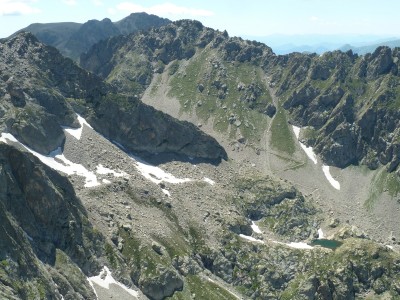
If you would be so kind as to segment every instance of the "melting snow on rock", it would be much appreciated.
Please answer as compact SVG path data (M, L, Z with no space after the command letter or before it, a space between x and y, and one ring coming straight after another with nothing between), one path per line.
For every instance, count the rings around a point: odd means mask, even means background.
M94 283L106 289L109 289L111 284L115 284L123 289L131 295L135 297L138 297L138 293L134 290L130 289L121 283L116 281L112 276L112 274L110 270L105 266L104 266L102 271L101 271L99 275L87 278L93 289L97 297L97 294L93 285L93 283Z
M300 145L303 150L306 154L314 163L315 164L317 164L317 156L314 152L312 147L308 147L302 143L298 140L299 139L300 129L302 128L292 125L293 131ZM329 166L323 165L322 170L325 176L330 183L335 189L340 190L340 183L331 176Z
M181 179L174 176L173 175L166 172L160 168L149 164L137 158L133 157L133 158L136 162L136 167L145 178L157 184L164 182L175 184L177 184L191 181L191 179L187 178Z
M206 177L204 177L203 180L205 182L211 184L209 185L214 185L215 183L216 182L211 179Z
M323 239L324 238L324 234L321 228L319 228L318 231L318 239Z
M90 187L97 186L100 184L97 180L96 175L92 172L88 170L82 165L74 163L67 159L63 154L61 148L59 148L52 152L47 155L43 155L33 150L21 143L12 135L8 133L2 133L0 140L6 143L9 141L20 144L22 146L45 164L51 168L66 174L69 175L75 174L81 176L85 178L85 187Z
M63 126L63 129L74 137L78 140L80 140L82 133L83 129L83 125L85 125L90 128L92 129L91 125L82 117L79 115L77 115L77 118L80 124L80 126L79 128L75 128L67 127Z
M252 225L251 226L252 230L256 233L261 234L262 232L258 226L253 222L255 221L252 221Z
M96 173L102 175L112 174L115 177L127 177L128 175L127 173L123 172L117 172L113 170L103 166L104 165L100 164L96 167Z
M269 240L273 243L287 246L291 248L302 249L309 250L315 248L303 242L297 242L285 243L277 241L271 240ZM243 234L239 234L240 237L249 241L254 242L265 244L265 243L263 240L257 239L251 236L248 236Z
M253 242L264 243L264 241L262 240L257 239L250 236L244 235L245 234L240 234L238 235L242 238Z
M335 189L340 190L340 183L338 181L334 179L330 173L330 167L325 165L323 165L322 167L323 173L324 171L325 176L330 183Z
M315 164L317 164L317 156L314 152L312 147L308 147L301 142L300 143L299 139L300 129L302 128L292 125L293 130L297 139L298 140L301 147L306 154L314 163Z

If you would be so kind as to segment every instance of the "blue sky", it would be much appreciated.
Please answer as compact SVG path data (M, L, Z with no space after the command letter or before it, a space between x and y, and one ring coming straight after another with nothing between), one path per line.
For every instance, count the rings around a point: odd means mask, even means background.
M400 0L253 0L242 1L232 0L203 0L199 1L181 0L135 0L131 1L116 0L0 0L0 37L5 37L16 31L32 23L42 23L67 21L84 22L90 19L102 19L107 17L116 22L132 12L144 11L174 20L185 18L199 20L206 26L222 30L226 29L231 36L264 36L272 34L359 34L389 36L400 36L400 19L398 15L400 8Z

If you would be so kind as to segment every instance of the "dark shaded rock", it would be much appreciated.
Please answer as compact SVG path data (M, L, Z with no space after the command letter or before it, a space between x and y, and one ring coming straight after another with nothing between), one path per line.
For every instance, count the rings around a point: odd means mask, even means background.
M265 114L271 118L275 115L276 111L276 107L271 103L266 107Z
M389 47L385 47L381 46L383 47L378 47L375 51L371 56L366 56L366 59L369 59L369 62L367 70L367 76L368 78L372 78L376 77L380 75L386 74L392 69L393 63L392 52L390 48Z
M160 273L153 277L141 277L139 281L139 285L144 294L150 298L156 300L160 300L173 295L175 291L182 290L183 286L183 281L180 276L175 270L171 269L167 269L161 266L157 269Z
M32 109L19 112L14 120L9 122L8 126L10 131L19 141L40 153L45 155L63 145L65 139L65 135L60 126L56 117L45 112L39 109L33 109L33 106Z
M11 98L11 100L12 104L16 107L24 107L26 104L25 94L21 88L16 86L11 82L7 82L7 91Z
M294 92L288 99L284 104L284 108L287 109L291 107L295 107L301 105L306 106L319 94L319 90L310 85L306 85L299 90Z
M227 159L227 155L224 149L219 145L215 139L199 130L195 125L187 122L181 122L138 101L124 96L110 95L102 99L99 104L95 104L96 108L95 115L89 117L93 127L111 140L120 143L128 150L136 152L161 153L164 152L174 153L191 157L196 158L216 160ZM118 116L117 120L114 116Z
M104 237L94 231L87 218L87 214L67 178L50 169L30 154L23 153L11 146L4 144L0 144L0 216L0 261L8 260L8 264L12 266L8 274L9 278L24 278L24 283L17 281L11 281L8 285L23 299L27 299L36 293L35 281L39 280L38 290L49 298L59 297L58 290L51 278L63 276L68 284L64 286L66 292L73 292L80 291L78 296L95 297L91 288L85 281L77 283L69 277L68 270L58 271L52 267L61 263L57 255L59 250L69 257L71 264L76 264L79 275L85 278L79 268L88 275L97 270L98 266L97 258L100 255ZM53 275L50 276L47 269L43 268L39 260L47 265ZM31 290L31 296L25 293Z

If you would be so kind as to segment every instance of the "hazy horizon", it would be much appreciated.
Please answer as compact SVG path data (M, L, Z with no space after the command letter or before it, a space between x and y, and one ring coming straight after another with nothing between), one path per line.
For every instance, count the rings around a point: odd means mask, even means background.
M355 0L351 1L337 0L326 1L320 0L283 0L278 2L269 0L255 0L246 2L225 0L215 1L205 0L201 2L177 0L166 1L148 0L133 1L73 0L61 0L57 1L43 0L0 0L0 37L7 37L16 31L34 23L64 22L68 21L82 23L92 19L100 20L107 17L114 21L118 21L133 12L145 12L174 20L186 18L198 20L206 26L221 30L227 30L231 36L248 36L261 37L273 35L309 35L314 34L327 36L332 35L368 35L382 37L399 36L400 20L397 16L397 12L400 8L400 1L386 0L378 2L370 0Z

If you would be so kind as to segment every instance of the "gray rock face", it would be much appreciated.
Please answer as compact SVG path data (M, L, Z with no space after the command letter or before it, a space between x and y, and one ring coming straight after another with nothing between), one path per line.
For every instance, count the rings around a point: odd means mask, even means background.
M78 299L82 297L95 297L91 288L84 280L77 286L75 282L69 280L68 268L62 268L58 270L53 266L61 264L57 251L62 251L71 261L71 267L76 264L87 273L92 272L98 268L97 258L101 252L103 238L100 234L95 234L87 218L86 212L68 180L54 171L43 165L30 154L23 153L11 146L1 143L0 148L0 212L1 216L0 221L0 260L4 262L9 266L6 270L6 283L19 298L26 299L39 294L40 288L49 298L60 297L55 283L59 277L66 278L66 295L68 291ZM21 278L26 277L25 288L21 289L18 281L7 282L12 278ZM49 265L50 274L38 261ZM76 266L79 276L86 278ZM35 287L36 280L40 280L41 284Z
M58 147L62 146L65 136L60 126L67 126L76 127L78 123L74 112L67 99L71 97L83 98L91 96L97 96L99 92L104 91L104 85L98 78L94 79L93 76L82 70L69 60L62 57L56 49L40 44L34 36L28 33L23 33L13 38L0 44L1 57L0 62L0 84L3 113L0 123L1 129L9 131L31 148L43 154L47 154Z
M366 55L365 59L368 61L368 65L367 72L366 74L368 78L375 78L380 75L386 74L390 72L393 66L393 62L392 53L391 49L388 47L378 47L372 55Z
M95 104L95 115L89 119L93 125L95 129L102 133L111 140L119 143L131 151L153 153L170 153L181 154L195 158L216 160L227 159L227 155L224 149L219 145L215 139L205 134L192 124L187 122L181 122L134 99L123 96L119 96L118 100L110 97L103 99L99 105ZM123 101L127 106L120 105Z
M139 281L139 285L144 294L151 299L157 300L161 300L167 297L172 296L175 291L182 290L183 286L183 282L179 274L175 270L171 269L166 269L163 267L161 267L159 275L155 278L149 278L145 276L141 277Z
M11 119L8 123L10 131L19 141L26 145L28 145L34 150L40 153L46 154L54 150L63 145L65 138L64 132L62 130L56 117L45 112L39 109L36 111L32 110L25 110L20 112L15 119Z
M197 158L212 159L226 159L226 154L223 148L211 137L200 131L196 126L174 119L143 104L136 99L130 98L112 93L113 89L103 82L100 78L81 69L70 60L62 57L58 51L53 48L40 44L34 36L28 33L23 33L0 45L1 56L0 61L0 71L3 75L4 81L0 78L0 88L4 86L3 97L5 101L4 115L0 122L0 126L13 134L22 142L31 148L43 154L47 154L63 144L65 138L61 126L75 127L78 125L74 109L79 113L87 115L92 114L90 119L97 130L110 139L119 142L131 151L144 151L150 153L168 152ZM25 71L21 72L20 66L24 66Z
M293 75L298 71L290 72L290 76L283 78L281 71L271 72L282 82L277 89L278 95L289 94L284 103L284 108L290 111L293 123L303 126L311 126L316 130L316 134L306 142L320 154L326 163L342 168L352 164L362 163L373 169L381 165L386 165L387 170L395 171L399 164L398 159L392 150L398 147L398 105L396 87L400 81L397 73L399 61L396 52L387 47L378 47L374 53L361 57L354 55L350 52L344 53L336 51L313 57L307 56L301 58L297 55L290 55L284 58L277 58L277 64L292 70L299 69L302 62L302 78ZM370 89L377 92L372 93Z

